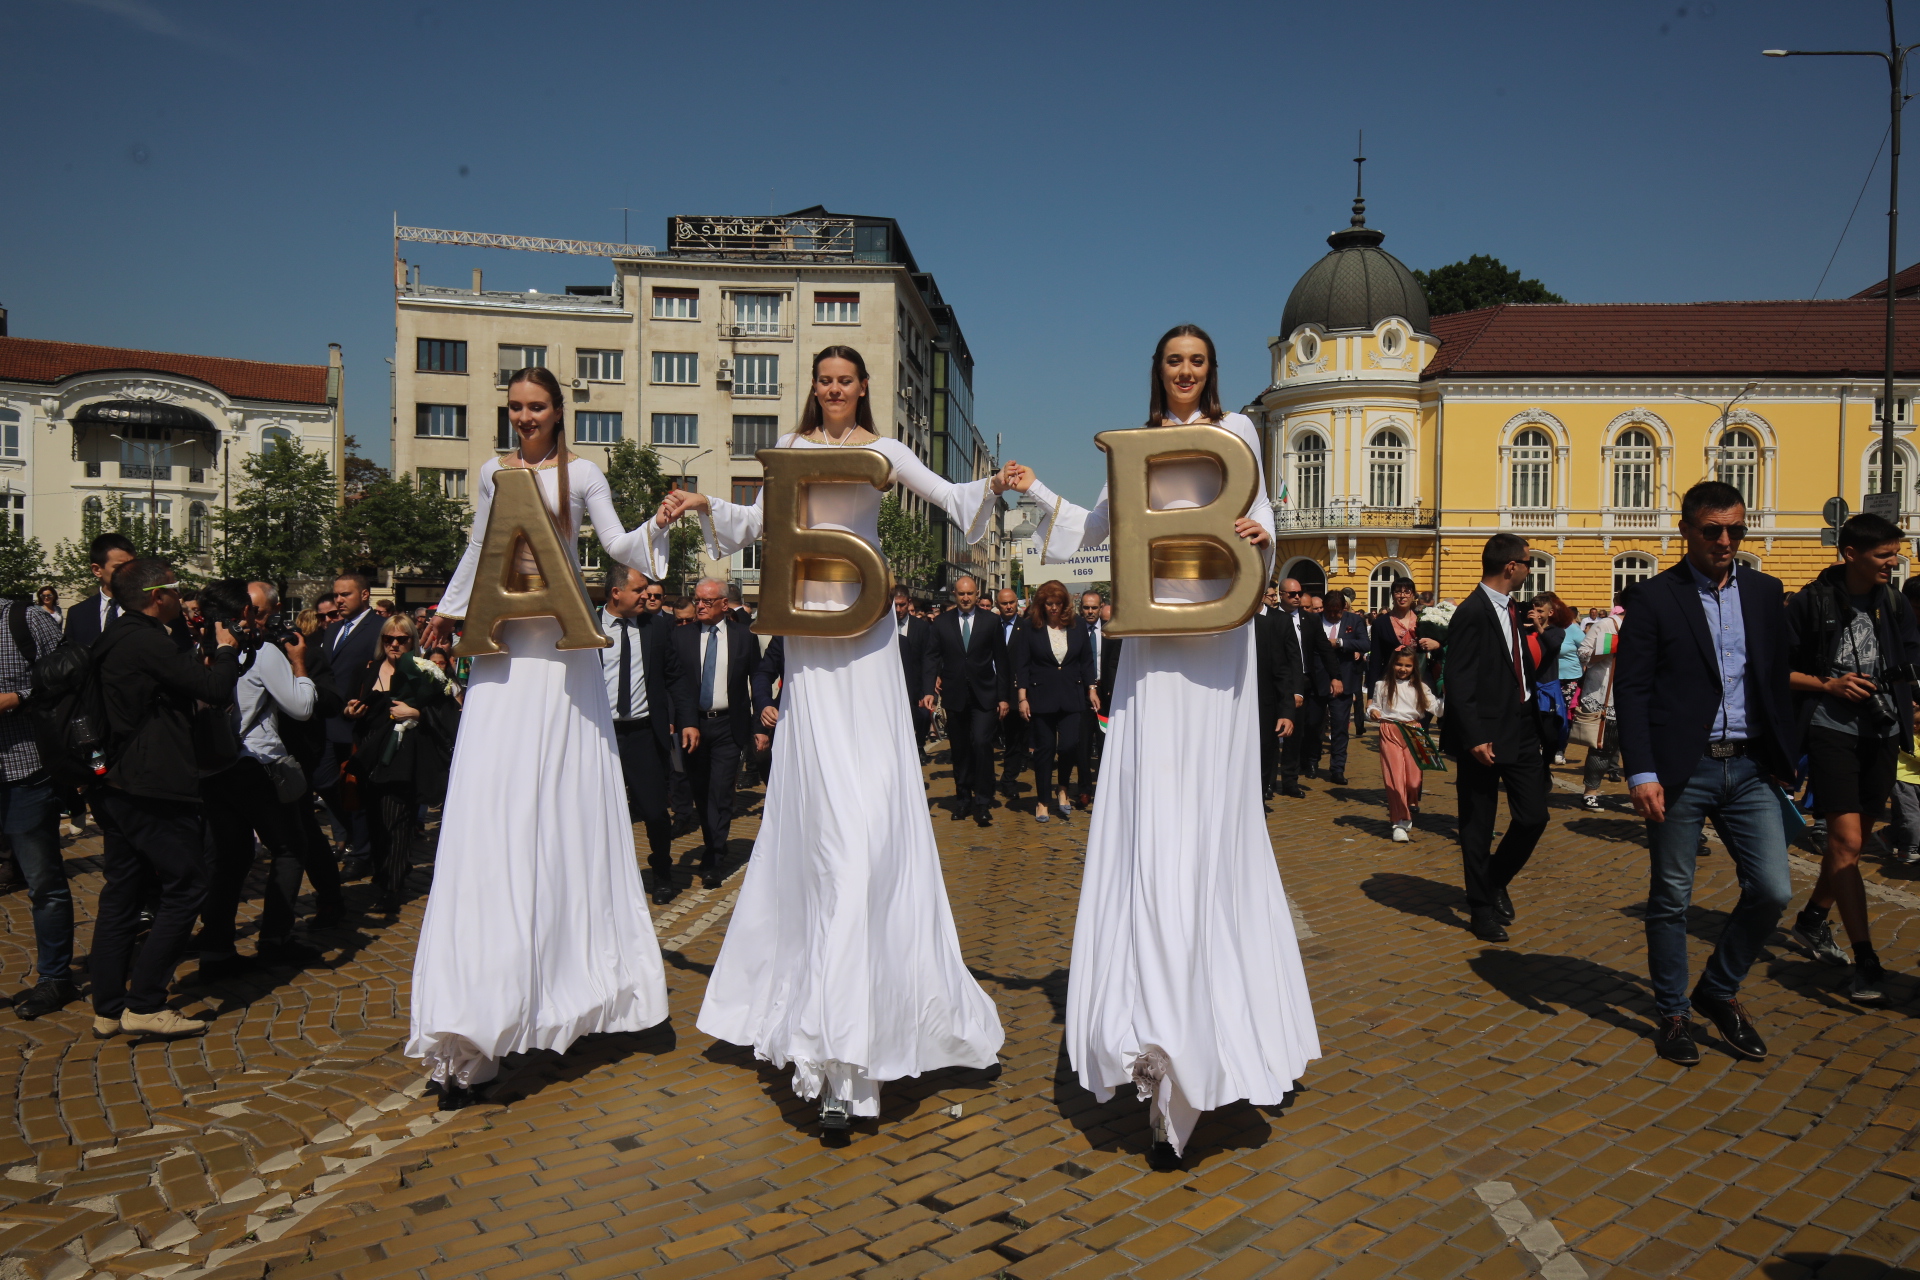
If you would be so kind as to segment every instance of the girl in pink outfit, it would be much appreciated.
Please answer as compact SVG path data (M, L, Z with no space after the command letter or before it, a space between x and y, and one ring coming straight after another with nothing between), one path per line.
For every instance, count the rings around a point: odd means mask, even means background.
M1417 676L1415 656L1408 650L1397 651L1389 660L1384 678L1376 684L1368 716L1380 723L1380 755L1394 842L1408 842L1413 813L1421 798L1422 772L1404 738L1401 726L1420 724L1441 714L1442 700Z

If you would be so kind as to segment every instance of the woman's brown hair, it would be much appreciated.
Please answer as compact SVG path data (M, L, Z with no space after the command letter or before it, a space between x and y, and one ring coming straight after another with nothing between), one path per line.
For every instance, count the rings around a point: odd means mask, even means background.
M1409 658L1413 667L1412 681L1416 689L1416 704L1422 715L1430 709L1427 686L1421 674L1421 656L1418 650L1410 647L1397 650L1390 656L1383 672L1389 702L1396 702L1399 682L1394 675L1393 668L1398 658L1404 655Z
M1176 326L1163 335L1156 346L1152 360L1149 416L1145 426L1163 426L1168 415L1166 394L1162 377L1161 366L1167 344L1176 337L1197 337L1206 345L1208 366L1199 406L1202 418L1217 424L1225 415L1218 394L1218 370L1214 342L1205 330L1196 325L1184 324Z
M574 539L571 516L569 463L562 391L555 375L545 367L536 366L519 369L509 379L508 390L520 382L533 382L549 395L551 404L560 415L555 421L555 464L558 471L558 511L549 510L549 515L563 546L570 546Z
M1067 626L1073 621L1071 609L1071 597L1062 583L1057 580L1048 580L1038 585L1025 615L1028 626L1036 630L1043 630L1052 625L1051 618L1046 605L1056 602L1067 607Z
M1550 625L1564 629L1576 622L1579 614L1552 591L1545 591L1534 596L1528 604L1529 610L1534 604L1544 601L1549 603L1550 607L1549 621Z
M820 350L813 359L808 393L798 428L798 435L808 435L821 427L823 418L817 397L812 388L818 377L818 369L823 361L830 358L843 359L853 364L863 387L869 382L868 370L860 353L850 346L833 345ZM871 396L863 389L856 405L856 425L878 435L870 405Z

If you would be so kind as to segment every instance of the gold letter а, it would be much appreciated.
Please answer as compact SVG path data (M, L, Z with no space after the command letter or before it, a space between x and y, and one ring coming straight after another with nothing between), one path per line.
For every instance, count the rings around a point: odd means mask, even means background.
M494 493L461 641L454 650L456 656L477 656L502 652L497 637L499 624L510 619L553 617L561 623L562 636L554 648L561 650L603 648L612 642L597 629L573 556L563 548L530 469L502 468L494 476ZM541 571L521 581L515 565L515 549L523 539Z

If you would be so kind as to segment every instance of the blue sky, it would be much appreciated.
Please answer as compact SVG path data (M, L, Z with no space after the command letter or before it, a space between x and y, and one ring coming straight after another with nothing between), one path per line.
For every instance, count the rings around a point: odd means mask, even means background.
M1760 58L1762 47L1871 47L1885 41L1879 2L1303 3L840 5L218 3L162 0L17 0L0 8L8 128L0 132L0 295L15 335L290 361L324 361L328 341L343 343L349 368L349 430L384 461L391 328L390 217L417 225L617 240L627 205L633 242L661 244L669 214L784 211L809 205L895 217L959 314L975 355L978 425L1077 499L1092 498L1103 470L1092 434L1142 417L1150 344L1170 324L1196 321L1215 334L1231 406L1257 395L1286 293L1348 215L1356 129L1366 129L1368 213L1392 252L1417 269L1489 252L1578 302L1807 297L1821 277L1886 128L1886 82L1877 60ZM474 265L497 287L551 289L608 278L603 260L407 245L429 282L463 283ZM1850 294L1882 274L1885 157L1821 294ZM1899 2L1905 38L1920 39L1920 0ZM1920 260L1920 217L1911 219L1903 263Z

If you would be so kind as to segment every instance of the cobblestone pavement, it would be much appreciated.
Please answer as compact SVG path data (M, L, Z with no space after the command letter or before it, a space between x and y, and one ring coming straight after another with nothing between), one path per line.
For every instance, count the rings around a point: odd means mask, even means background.
M934 814L965 955L1000 1008L1009 1037L998 1071L947 1071L887 1087L882 1120L858 1124L845 1148L824 1149L782 1074L692 1028L756 820L735 824L736 866L720 891L689 891L655 917L669 963L670 1025L510 1062L493 1103L442 1117L400 1051L419 900L394 924L327 934L328 966L197 987L183 965L182 1007L217 1015L205 1039L170 1044L91 1039L84 1006L29 1024L0 1009L0 1063L15 1102L0 1118L0 1276L381 1277L920 1277L1350 1277L1898 1276L1920 1237L1920 1087L1913 1083L1912 977L1896 978L1891 1009L1861 1011L1839 995L1845 972L1820 967L1776 937L1747 990L1773 1056L1751 1065L1711 1044L1691 1071L1654 1058L1639 920L1645 880L1638 822L1621 812L1586 814L1559 778L1554 824L1513 895L1519 914L1510 946L1487 947L1466 934L1446 780L1435 786L1413 844L1390 844L1372 751L1355 747L1353 784L1274 804L1270 826L1298 920L1326 1051L1284 1107L1231 1106L1202 1120L1181 1173L1147 1172L1144 1105L1122 1099L1099 1106L1070 1077L1059 1030L1086 817L1044 826L1003 809L991 831ZM1920 897L1876 864L1871 873L1880 950L1895 969L1915 969ZM1693 923L1696 968L1736 894L1729 859L1707 855ZM24 894L5 897L4 979L23 985L33 949ZM81 839L67 850L85 918L98 885L97 845Z

